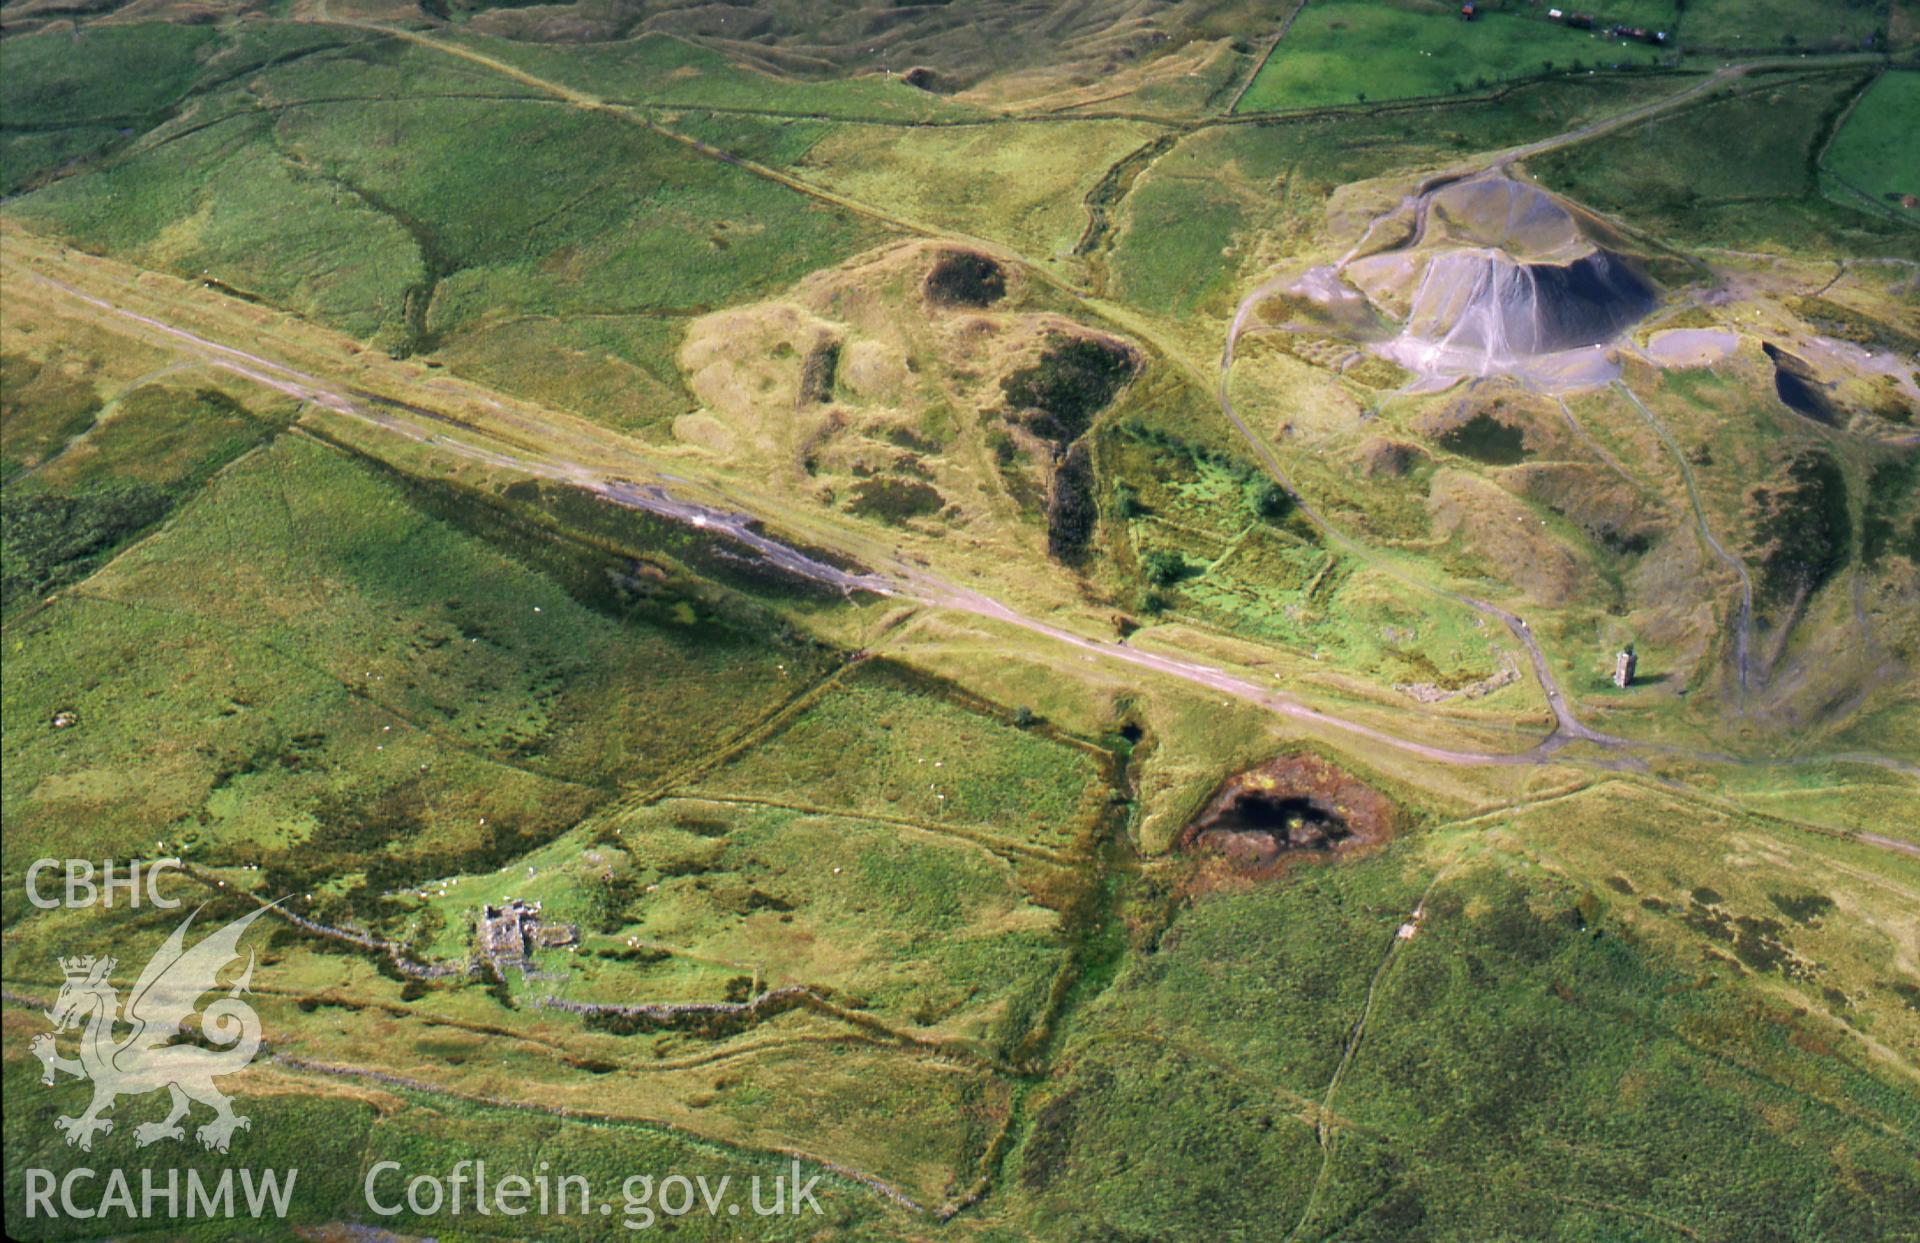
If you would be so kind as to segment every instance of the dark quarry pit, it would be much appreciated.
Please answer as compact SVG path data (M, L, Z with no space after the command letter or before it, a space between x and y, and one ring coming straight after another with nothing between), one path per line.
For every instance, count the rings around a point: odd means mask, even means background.
M1763 343L1763 350L1775 367L1775 385L1777 396L1791 410L1825 426L1835 426L1839 421L1839 415L1826 390L1804 360L1770 343Z
M1335 856L1378 844L1392 835L1396 808L1386 797L1326 760L1307 753L1280 757L1230 778L1216 791L1198 817L1183 830L1176 843L1178 852L1199 856L1229 872L1247 875L1274 874L1291 858Z
M984 308L1005 297L1006 287L1005 274L998 264L986 255L969 251L950 251L942 254L929 272L925 282L925 293L931 301L942 305Z
M1221 809L1214 823L1196 839L1196 844L1240 861L1269 863L1285 850L1330 850L1353 835L1351 829L1336 811L1309 797L1279 797L1248 791Z

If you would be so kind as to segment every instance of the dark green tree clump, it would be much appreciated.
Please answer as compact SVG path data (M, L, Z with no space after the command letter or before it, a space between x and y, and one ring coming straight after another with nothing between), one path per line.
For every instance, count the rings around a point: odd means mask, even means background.
M1293 505L1292 498L1273 480L1260 476L1250 476L1244 487L1244 497L1249 512L1256 519L1271 523L1277 523L1283 520L1291 513Z
M1142 563L1142 569L1147 580L1157 586L1171 586L1186 576L1188 569L1186 562L1179 552L1171 550L1157 550L1147 554Z

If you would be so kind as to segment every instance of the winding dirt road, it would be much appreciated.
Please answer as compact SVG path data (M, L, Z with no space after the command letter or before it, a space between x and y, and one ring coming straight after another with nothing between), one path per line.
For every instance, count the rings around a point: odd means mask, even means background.
M1663 423L1625 383L1616 381L1616 386L1640 413L1673 457L1685 486L1694 517L1698 536L1711 553L1736 574L1741 586L1741 601L1735 624L1735 661L1739 691L1744 696L1750 689L1750 654L1753 607L1753 588L1751 578L1743 561L1725 548L1711 531L1690 464L1672 439Z

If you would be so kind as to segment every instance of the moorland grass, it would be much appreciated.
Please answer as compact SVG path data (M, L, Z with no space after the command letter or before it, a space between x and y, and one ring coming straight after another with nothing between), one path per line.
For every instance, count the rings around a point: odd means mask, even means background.
M0 138L0 193L10 194L68 164L100 153L151 127L190 90L200 71L199 55L218 40L214 29L157 22L92 29L83 39L60 30L6 39L0 46L0 115L7 117L8 129Z
M1057 913L1039 904L1071 890L1043 864L1000 860L978 844L854 818L683 796L612 818L585 849L572 838L527 859L539 875L524 875L518 865L498 876L455 880L442 904L449 921L464 921L480 902L518 894L605 935L588 941L594 958L576 961L565 995L581 1000L672 1003L707 999L664 976L654 953L632 953L628 943L668 952L674 960L750 971L759 989L804 985L899 1026L930 1027L1002 1050L1016 1043L1066 958Z
M5 363L10 389L3 422L10 469L0 496L6 514L0 549L0 599L9 610L89 574L129 540L162 519L219 469L260 444L286 423L284 411L260 415L216 388L192 390L155 385L136 389L103 408L93 384L59 376L60 367L14 356Z
M981 110L913 87L892 75L872 75L832 81L807 81L758 71L711 49L666 34L650 33L624 41L575 45L554 45L494 38L463 30L451 40L544 78L618 102L677 109L703 109L775 116L786 114L811 118L894 121L906 124L981 119Z
M266 24L224 30L212 25L145 22L120 25L94 25L79 33L53 30L7 39L0 49L0 110L9 124L0 138L0 194L10 194L125 146L163 122L192 95L212 91L275 64L290 63L325 49L350 44L367 36L312 25Z
M270 120L245 117L203 128L143 154L129 156L94 174L60 181L10 203L10 211L42 228L186 277L212 277L228 287L314 317L362 338L398 340L404 329L406 289L421 279L423 261L405 227L349 193L290 165L274 148Z
M190 89L199 75L201 53L220 40L215 28L167 23L142 23L95 28L77 36L66 32L51 32L6 40L0 58L0 104L11 121L30 121L41 125L115 122L128 125L151 121Z
M1011 1158L1028 1226L1040 1238L1070 1238L1065 1221L1090 1219L1111 1235L1152 1237L1180 1226L1214 1238L1283 1236L1301 1216L1311 1195L1320 1149L1314 1130L1316 1110L1386 945L1429 878L1425 870L1392 857L1352 865L1302 866L1278 884L1253 884L1190 898L1158 934L1158 952L1130 959L1113 985L1077 1018L1062 1050L1063 1072L1030 1104L1027 1127Z
M440 342L436 356L453 370L480 383L532 395L553 406L577 413L613 430L660 442L670 439L672 421L698 405L673 362L689 321L678 314L639 311L582 316L533 313L498 317Z
M326 95L365 94L371 98L242 113L210 100L211 124L180 131L89 176L69 178L15 201L9 209L45 228L183 275L207 276L403 354L441 348L494 383L628 427L657 422L675 402L674 335L620 317L697 314L780 287L869 243L878 235L869 225L720 161L702 157L617 115L568 109L547 100L473 98L482 83L510 96L530 88L456 59L387 43L327 57ZM498 333L501 322L568 318L516 368L496 348L461 348L466 333ZM315 57L262 73L265 89L297 99L322 90ZM546 366L557 350L586 366ZM630 378L641 382L630 401L617 391ZM508 181L522 191L502 198L493 189Z
M92 427L105 402L96 383L84 375L71 375L54 359L36 359L24 353L0 354L0 467L7 482L63 451L69 442Z
M1074 1027L1064 1073L1033 1101L1011 1163L1040 1237L1072 1237L1061 1222L1091 1216L1112 1232L1201 1227L1211 1237L1268 1237L1302 1225L1302 1237L1396 1238L1412 1227L1482 1237L1518 1227L1531 1234L1656 1218L1734 1236L1780 1230L1832 1240L1879 1233L1911 1212L1920 1191L1905 1155L1920 1117L1892 1084L1832 1058L1814 1027L1724 977L1707 982L1609 912L1632 897L1596 895L1500 849L1440 873L1412 940L1394 934L1436 872L1398 850L1362 862L1296 869L1283 883L1195 898L1159 937L1159 953L1132 965ZM1314 1144L1313 1120L1326 1102L1326 1148ZM1862 1172L1836 1194L1837 1162ZM1759 1004L1772 1022L1742 1017Z
M239 1112L252 1120L225 1155L208 1151L191 1139L166 1150L166 1165L179 1170L183 1204L189 1168L210 1188L238 1165L253 1171L296 1171L286 1227L328 1227L367 1216L364 1173L380 1161L397 1161L403 1170L444 1176L462 1161L485 1160L490 1178L523 1177L530 1183L574 1173L589 1180L594 1196L617 1206L613 1215L575 1211L549 1213L548 1222L583 1240L629 1238L645 1218L637 1213L627 1225L623 1187L633 1174L649 1175L652 1188L669 1170L701 1175L714 1187L724 1178L745 1204L751 1178L760 1178L764 1204L772 1204L774 1178L791 1178L791 1158L713 1144L662 1126L598 1124L390 1089L371 1097L361 1081L306 1075L293 1093L285 1074L255 1084L259 1071L227 1082ZM38 1063L20 1057L6 1063L6 1095L22 1107L7 1111L6 1175L23 1186L27 1168L67 1170L74 1160L50 1118L83 1110L90 1088L72 1079L53 1089L40 1086ZM803 1239L810 1230L829 1229L849 1237L871 1230L884 1213L883 1203L854 1181L807 1163L801 1181L819 1174L816 1196L825 1216L745 1217L752 1238L774 1241ZM121 1098L114 1131L100 1138L90 1163L97 1168L135 1170L153 1163L159 1150L135 1146L134 1126L162 1117L166 1096ZM718 1240L742 1237L741 1219L699 1213L669 1219L652 1199L655 1227L672 1220L676 1239ZM234 1196L244 1212L234 1219L181 1220L196 1241L259 1239L261 1223L246 1215L241 1183ZM8 1197L6 1226L15 1238L46 1238L47 1219L29 1220L21 1198ZM499 1238L528 1219L474 1214L470 1193L461 1226ZM393 1220L415 1228L444 1230L447 1216L416 1217L406 1209L404 1178L395 1187L402 1214Z
M888 666L869 663L773 737L703 783L703 787L776 800L803 802L854 815L868 814L976 828L997 839L1055 850L1071 849L1088 829L1103 793L1098 760L1080 749L964 709Z
M745 636L696 607L634 610L584 595L522 561L526 550L496 545L421 507L396 483L311 441L286 437L225 471L165 528L17 633L6 686L8 717L45 723L62 708L79 712L80 729L8 731L8 858L83 814L101 846L183 836L228 843L303 841L352 854L400 839L428 875L444 873L452 850L494 852L567 823L615 782L655 779L762 711L768 689L805 684L819 657ZM99 671L129 668L149 694L130 691Z
M1719 823L1701 804L1559 801L1472 827L1487 855L1442 877L1413 941L1393 934L1442 863L1423 838L1363 860L1197 893L1181 860L1105 874L1034 861L1034 850L1078 854L1117 814L1103 754L870 660L723 767L696 767L833 669L832 654L784 638L776 612L813 607L795 591L729 612L632 564L696 557L692 532L666 535L577 491L521 483L497 499L410 480L290 433L249 452L219 409L175 419L61 380L55 367L5 420L7 467L78 489L100 479L199 484L154 535L6 632L6 871L46 851L125 856L185 840L237 884L320 895L299 909L417 938L436 957L459 957L480 901L534 895L588 934L580 953L542 955L554 976L408 986L366 955L282 929L256 983L277 1047L547 1106L666 1118L731 1143L796 1147L897 1180L929 1204L958 1197L984 1171L990 1196L952 1229L1042 1237L1300 1237L1622 1236L1667 1222L1718 1238L1888 1236L1914 1215L1912 1094L1874 1077L1866 1038L1910 1050L1899 965L1911 883L1868 849L1774 822ZM785 285L878 234L825 206L650 137L623 119L524 100L307 102L211 126L13 205L106 246L288 303L633 428L656 428L684 395L672 360L684 315ZM1148 371L1095 426L1114 559L1088 573L1127 602L1151 562L1175 617L1329 656L1331 674L1442 681L1478 671L1487 633L1315 542L1309 529L1251 489L1258 477L1203 390ZM1124 296L1209 334L1248 267L1312 243L1334 185L1554 131L1673 83L1592 80L1519 88L1500 105L1210 131L1175 146L1144 175L1112 267ZM752 1152L383 1087L377 1112L305 1095L277 1097L272 1155L329 1126L328 1177L384 1156L440 1171L464 1154L620 1176L640 1168L764 1169ZM795 1012L733 1038L593 1025L541 1000L738 1000L743 984L816 984L869 1019L961 1042L935 1059L840 1020ZM1725 379L1678 378L1647 393L1687 449L1713 451L1706 502L1718 530L1736 530L1742 485L1781 463L1781 427L1732 368ZM1199 791L1276 727L1207 700L1161 717L1142 687L1090 680L1088 720L1165 729L1141 753ZM1714 143L1768 118L1730 101L1634 129L1644 159L1688 160L1726 202L1787 185L1819 129L1789 120L1785 154L1721 169ZM523 91L485 68L387 45L267 70L264 90L320 92L331 74L370 93ZM1314 499L1367 539L1423 540L1425 472L1369 482L1334 445L1288 453ZM32 915L8 886L8 984L32 991L83 929L136 957L167 929L102 912ZM1076 931L1060 915L1090 891L1117 905L1054 1043L1035 1040ZM9 1066L9 1156L57 1164L45 1101L71 1112L78 1085L41 1095L19 1056ZM694 130L781 162L828 148L839 132L714 112ZM787 1233L938 1233L928 1220L875 1222L872 1191L834 1182L838 1215ZM839 90L745 78L668 44L679 60L632 71L729 92ZM940 165L963 141L916 135L899 169L933 169L941 194L985 183ZM1886 559L1909 516L1892 477L1863 491ZM1776 812L1824 824L1839 793L1770 782ZM1620 202L1645 168L1596 143L1595 184ZM1050 715L1083 685L1048 665L1018 692ZM357 1182L335 1179L301 1204L311 1221L357 1210ZM1761 81L1784 111L1838 104L1844 91ZM1477 806L1548 787L1544 769L1471 786ZM1094 143L1057 157L1063 212L1098 156ZM1018 207L992 186L954 209L955 228ZM1056 1050L1016 1084L975 1062ZM1536 618L1555 650L1591 618ZM316 232L289 238L272 213L312 209ZM969 655L1009 667L1008 648L971 635ZM989 1145L1011 1109L1018 1124L1004 1162ZM1158 789L1156 845L1178 829ZM1275 382L1281 417L1314 415ZM575 527L603 552L537 533ZM558 77L575 49L536 49ZM612 1235L591 1215L557 1228ZM1905 805L1876 788L1872 816ZM1032 241L1066 237L1058 215Z
M1568 1205L1612 1205L1729 1234L1798 1233L1801 1237L1842 1238L1878 1233L1912 1210L1920 1191L1904 1152L1919 1118L1884 1084L1807 1049L1810 1032L1791 1023L1783 1006L1767 1006L1772 1023L1735 1019L1751 1001L1742 990L1692 986L1690 969L1655 956L1602 912L1607 903L1512 864L1489 863L1446 877L1428 900L1423 928L1384 974L1361 1048L1333 1106L1384 1135L1403 1168L1396 1179L1429 1222L1473 1234L1518 1228L1531 1234L1565 1224ZM1836 1194L1835 1153L1864 1174ZM1586 1154L1581 1160L1562 1160L1565 1143ZM1881 1132L1883 1119L1908 1141Z
M259 1237L260 1222L251 1218L236 1165L244 1165L255 1177L273 1169L284 1188L291 1173L290 1222L334 1221L360 1200L359 1167L378 1123L379 1112L366 1101L241 1090L236 1093L236 1110L249 1118L249 1128L237 1134L230 1154L213 1153L192 1137L192 1128L209 1117L204 1109L188 1122L188 1138L169 1147L164 1164L178 1171L180 1218L188 1222L185 1211L190 1170L210 1192L225 1175L235 1181L233 1196L239 1214L225 1220L214 1213L190 1223L192 1239L238 1241ZM54 1117L83 1113L92 1089L86 1081L65 1078L54 1088L40 1084L38 1063L27 1057L7 1058L4 1081L10 1106L5 1119L6 1175L24 1187L29 1169L66 1171L81 1163L52 1124ZM166 1094L122 1098L112 1113L117 1125L99 1139L86 1164L102 1171L125 1170L138 1196L139 1168L155 1165L156 1149L138 1147L133 1130L139 1123L159 1121L166 1112ZM6 1233L17 1238L82 1238L87 1234L61 1228L75 1223L29 1217L21 1196L6 1198ZM137 1226L137 1212L111 1214L111 1227Z
M907 220L1002 242L1041 264L1069 256L1087 224L1083 201L1109 167L1154 137L1154 128L1135 121L1064 120L1045 124L1000 123L980 126L915 128L903 131L880 127L844 126L827 135L810 148L796 170L824 186L897 213Z

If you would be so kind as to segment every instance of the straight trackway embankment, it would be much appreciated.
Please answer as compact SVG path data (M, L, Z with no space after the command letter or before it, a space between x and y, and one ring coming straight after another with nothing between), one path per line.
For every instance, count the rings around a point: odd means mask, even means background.
M104 261L88 257L84 264L62 267L55 247L35 247L37 263L27 263L18 244L8 247L4 277L13 288L29 281L149 343L198 360L360 426L475 464L576 487L615 503L700 529L742 545L789 574L841 590L890 597L1007 624L1087 654L1179 679L1305 723L1397 749L1430 761L1456 765L1521 765L1547 762L1576 737L1558 730L1519 752L1505 753L1439 746L1308 704L1288 693L1255 684L1226 670L1203 663L1081 634L1021 612L990 596L949 582L926 570L889 558L880 570L847 568L823 561L767 533L761 517L700 499L700 485L649 468L622 437L578 458L632 463L619 471L527 447L526 413L495 401L503 438L468 403L468 418L433 418L432 392L387 399L356 384L340 384L268 357L258 349L244 350L165 321L152 306L133 310L75 283ZM582 437L614 438L613 433L555 416L577 448ZM876 560L851 549L854 560Z

